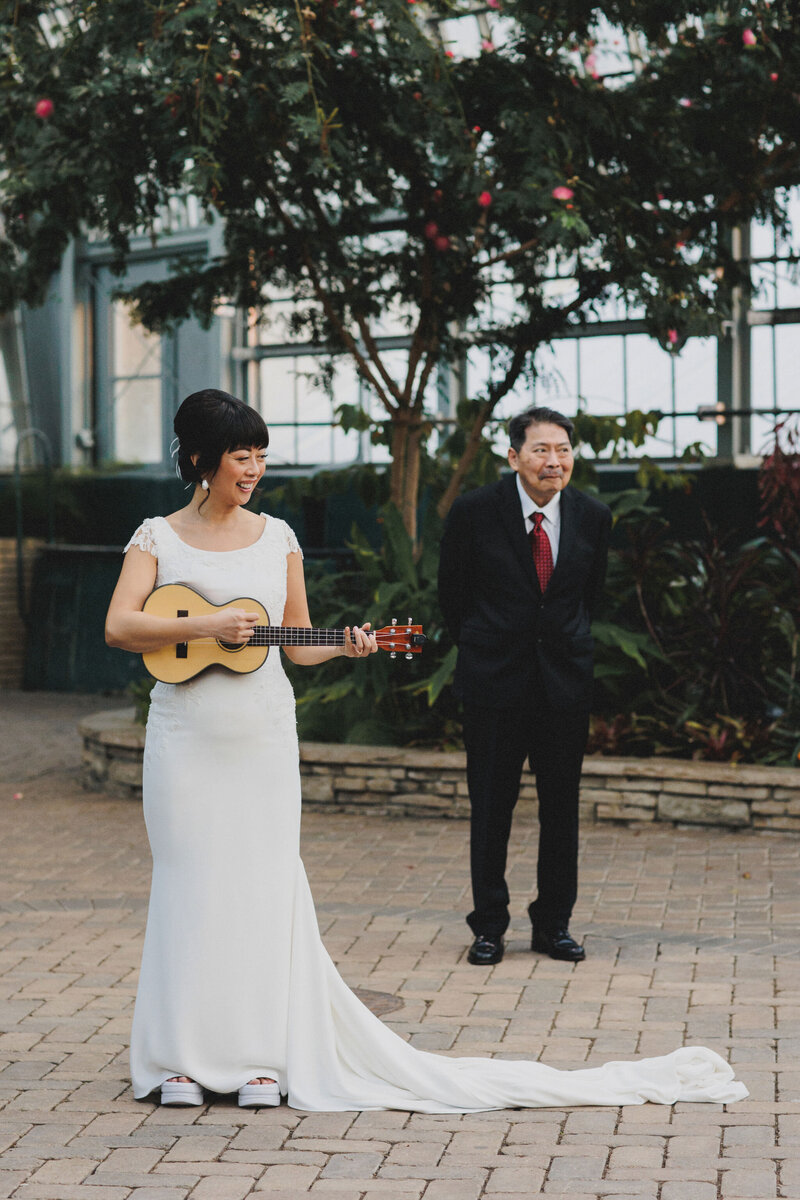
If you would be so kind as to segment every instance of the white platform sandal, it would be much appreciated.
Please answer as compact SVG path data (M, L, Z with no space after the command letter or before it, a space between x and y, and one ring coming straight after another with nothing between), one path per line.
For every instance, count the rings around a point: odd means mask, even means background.
M259 1084L249 1083L241 1087L238 1091L238 1106L243 1107L255 1107L278 1106L280 1102L280 1091L278 1083L274 1081L270 1083Z
M203 1105L204 1101L203 1091L200 1085L193 1081L185 1082L174 1080L166 1080L161 1087L161 1104L177 1106L198 1106Z

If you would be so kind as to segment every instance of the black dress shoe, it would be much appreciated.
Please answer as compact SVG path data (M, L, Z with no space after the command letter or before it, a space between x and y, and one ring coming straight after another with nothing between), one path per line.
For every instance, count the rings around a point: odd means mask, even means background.
M498 963L502 960L504 952L504 945L502 937L494 938L481 935L477 935L468 952L467 959L470 964L477 965L490 965Z
M532 934L531 949L536 952L547 954L554 959L570 962L579 962L584 960L586 956L584 948L574 940L566 927L559 927L547 930L538 930L534 927Z

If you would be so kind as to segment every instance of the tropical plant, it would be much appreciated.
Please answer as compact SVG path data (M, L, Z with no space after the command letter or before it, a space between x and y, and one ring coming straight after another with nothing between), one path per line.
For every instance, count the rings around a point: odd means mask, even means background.
M322 564L310 569L308 582L310 606L315 613L322 613L325 624L351 624L358 614L367 614L374 627L388 624L393 615L403 624L409 616L423 626L428 642L422 655L406 662L401 652L394 661L385 653L372 657L364 670L353 670L351 663L334 661L325 668L324 676L298 668L291 671L298 702L298 723L301 737L318 740L391 744L447 746L458 743L458 709L449 688L455 663L455 650L442 623L437 602L438 533L429 526L441 524L434 507L429 506L425 520L427 525L423 555L414 556L413 545L396 508L388 503L381 510L384 543L378 551L359 528L354 525L351 544L353 563L349 570L332 572Z
M701 538L674 537L666 519L646 497L624 496L628 516L618 522L618 542L611 554L608 593L609 624L599 621L594 628L598 643L598 710L602 718L594 724L592 747L601 752L667 753L722 760L795 762L800 732L800 594L791 586L798 569L797 555L763 537L743 543L733 533L722 538L708 523ZM621 653L607 654L614 644Z

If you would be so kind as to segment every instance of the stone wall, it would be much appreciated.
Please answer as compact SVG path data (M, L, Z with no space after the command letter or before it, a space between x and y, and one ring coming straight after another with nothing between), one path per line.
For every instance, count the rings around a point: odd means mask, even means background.
M663 758L636 759L592 758L585 759L582 784L582 802L589 806L596 820L655 821L800 832L800 769L721 764Z
M134 721L135 710L130 708L97 713L83 719L78 726L79 735L83 741L82 762L82 779L84 787L91 791L102 791L140 801L142 793L142 763L144 744L144 727Z
M0 687L15 689L22 687L26 641L26 629L18 611L17 578L17 546L15 538L0 538ZM23 544L26 589L30 589L31 571L36 551L42 543L36 539L24 539Z
M586 820L636 823L644 821L800 832L800 769L728 765L667 759L590 758L585 759L581 795L582 818ZM464 752L448 753L410 749L304 743L300 754L304 806L332 811L466 818L469 812ZM84 782L88 788L139 798L141 794L141 756L144 730L132 722L133 709L99 714L82 721L80 730L84 743ZM524 776L519 801L524 805L536 802L535 783Z

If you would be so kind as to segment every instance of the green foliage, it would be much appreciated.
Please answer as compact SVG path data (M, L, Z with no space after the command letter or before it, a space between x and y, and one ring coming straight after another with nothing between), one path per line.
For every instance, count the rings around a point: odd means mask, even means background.
M597 646L597 712L590 748L605 753L661 753L723 761L796 763L800 732L800 588L800 562L797 553L763 537L743 543L733 536L722 538L707 524L701 537L676 536L647 493L627 493L616 500L617 531L609 565L605 620L595 623Z
M150 676L130 682L125 691L134 703L134 720L141 725L146 725L150 705L151 693L156 681Z
M362 664L338 659L313 672L306 668L290 668L298 702L298 723L301 737L325 741L448 746L454 744L458 736L457 709L449 688L455 656L439 614L436 592L437 557L436 552L441 528L433 506L428 508L424 544L429 549L416 558L413 545L394 505L385 505L381 510L383 546L377 551L355 525L352 536L353 566L345 571L333 572L326 565L311 564L307 574L310 607L316 622L339 627L371 620L373 627L386 626L395 615L401 624L409 617L422 626L429 643L410 661L381 652Z

